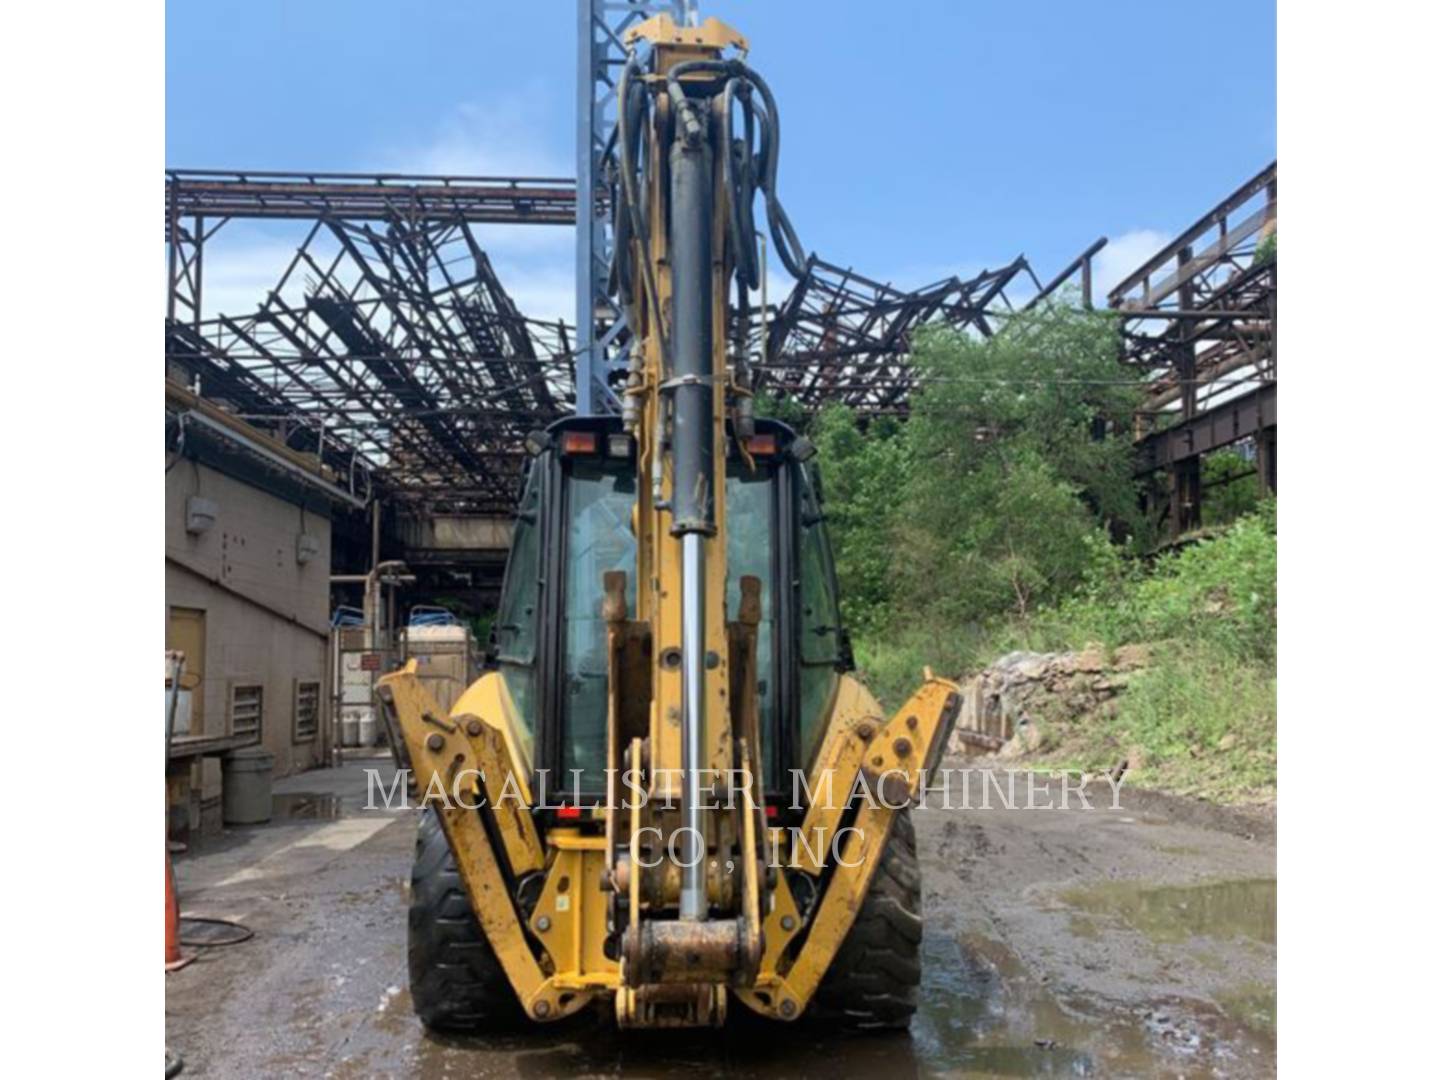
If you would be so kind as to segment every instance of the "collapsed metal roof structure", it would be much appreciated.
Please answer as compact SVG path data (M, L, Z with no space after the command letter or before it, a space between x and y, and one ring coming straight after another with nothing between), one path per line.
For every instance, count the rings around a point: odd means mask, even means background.
M758 388L795 401L811 412L831 403L842 403L862 415L905 413L916 376L908 360L916 330L931 323L991 336L1007 316L1036 304L1079 275L1080 300L1088 306L1091 302L1091 261L1107 242L1101 237L1048 283L1042 283L1024 255L995 270L985 270L968 280L953 276L917 289L903 290L811 255L802 276L772 316L767 315L757 337L765 344L755 363Z
M369 526L350 513L333 535L357 567L375 559L383 512L386 531L411 564L432 563L447 590L465 580L480 590L496 588L504 551L457 546L437 524L510 517L518 500L525 433L570 412L613 411L629 343L623 314L609 298L614 239L607 159L615 125L615 85L626 29L658 11L694 18L687 0L579 0L576 179L173 170L166 173L166 369L168 378L246 422L287 450L317 457L343 500L370 506ZM1176 536L1201 523L1202 455L1238 443L1253 457L1263 489L1275 490L1276 376L1276 166L1272 162L1107 294L1122 331L1121 365L1149 387L1136 426L1137 469ZM811 254L791 292L748 308L749 365L755 388L811 411L839 401L863 416L906 414L917 379L909 360L917 331L934 324L989 337L1011 315L1073 284L1086 307L1092 303L1093 263L1103 237L1043 284L1024 255L975 275L907 289ZM575 226L576 324L526 314L505 287L482 241L494 226ZM252 295L234 292L217 300L205 267L217 233L236 220L294 237L269 253Z
M167 174L167 234L170 262L166 350L171 370L264 429L277 430L291 447L317 453L348 483L373 483L391 500L423 500L432 508L507 513L517 493L524 433L569 411L573 403L573 326L525 317L503 287L473 228L481 223L565 223L573 220L574 187L565 181L199 173L172 171ZM271 287L248 313L210 312L203 299L205 250L219 228L235 219L305 220L309 229Z
M1108 293L1109 305L1118 315L1123 343L1122 363L1146 383L1145 401L1136 419L1137 473L1142 476L1168 475L1168 503L1162 511L1176 537L1201 524L1203 455L1243 441L1254 445L1255 467L1263 490L1275 492L1278 383L1276 330L1278 274L1274 240L1278 223L1278 169L1274 161L1213 207Z
M422 504L431 512L508 514L518 496L524 436L576 407L576 327L526 316L506 291L476 233L477 225L568 224L575 220L575 187L562 179L176 171L166 172L166 230L169 260L165 355L170 374L297 449L318 454L351 489L375 490L392 502ZM811 255L804 276L784 300L752 315L756 386L812 410L838 400L865 414L904 412L914 379L906 358L916 328L936 322L988 335L1017 306L1017 288L1045 296L1060 283L1041 284L1024 256L964 281L956 276L918 289L902 290ZM214 312L204 294L206 250L227 222L259 219L305 223L308 229L270 287L247 312ZM1064 277L1085 271L1101 240L1066 270Z

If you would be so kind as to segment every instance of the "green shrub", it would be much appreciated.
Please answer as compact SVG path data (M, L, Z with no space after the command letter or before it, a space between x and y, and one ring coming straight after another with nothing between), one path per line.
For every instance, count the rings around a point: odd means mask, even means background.
M964 679L1011 650L1058 651L1092 643L1156 645L1154 666L1135 677L1112 715L1095 717L1060 743L1088 767L1110 767L1134 748L1147 760L1140 781L1220 794L1273 789L1277 546L1275 501L1260 502L1252 477L1211 491L1209 523L1231 522L1223 531L1172 554L1146 559L1152 537L1138 507L1128 426L1138 398L1115 362L1118 348L1111 316L1057 306L1019 316L990 339L935 329L921 335L912 360L923 376L908 422L876 417L862 424L848 409L834 407L809 420L790 415L817 444L846 621L852 630L860 673L884 706L895 710L918 685L923 668ZM1210 482L1250 468L1237 454L1211 454L1204 465ZM794 413L793 403L760 402L762 415Z
M1254 463L1232 450L1222 450L1206 455L1202 465L1202 483L1205 489L1201 509L1203 523L1208 526L1227 523L1252 512L1259 506L1262 494Z
M1016 317L989 339L936 329L919 337L914 357L923 389L915 395L909 429L911 468L906 495L908 531L898 553L910 576L899 591L909 605L937 596L971 619L1007 614L1021 617L1068 594L1081 580L1096 529L1141 529L1128 439L1096 436L1127 425L1138 398L1117 370L1118 338L1110 315L1053 305Z
M1222 534L1160 559L1150 575L1117 587L1109 596L1095 595L1076 607L1076 617L1095 626L1100 639L1113 643L1172 640L1206 642L1235 657L1273 659L1277 626L1277 543L1274 500L1269 500L1254 513L1234 523Z
M812 425L812 435L819 451L823 480L824 510L836 557L843 611L847 625L860 636L879 631L887 621L893 582L894 536L907 506L902 496L909 480L910 454L904 426L892 419L873 419L862 432L852 412L841 405L822 411Z
M1255 659L1243 659L1200 643L1176 645L1160 653L1154 666L1136 676L1118 701L1117 713L1087 740L1090 748L1083 763L1091 768L1109 768L1123 758L1132 758L1132 782L1220 799L1273 795L1276 779L1276 674L1273 666Z

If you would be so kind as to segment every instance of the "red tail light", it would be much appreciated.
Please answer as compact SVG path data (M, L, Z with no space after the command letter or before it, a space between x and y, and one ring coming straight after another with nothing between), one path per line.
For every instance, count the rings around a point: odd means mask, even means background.
M777 451L776 437L772 434L762 434L754 436L747 440L745 444L748 451L752 456L774 456Z

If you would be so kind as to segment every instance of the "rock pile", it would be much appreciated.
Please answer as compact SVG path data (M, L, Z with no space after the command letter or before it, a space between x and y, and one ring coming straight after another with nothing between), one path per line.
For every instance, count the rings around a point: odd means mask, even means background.
M963 703L950 741L949 752L972 756L995 753L1002 757L1015 757L1045 749L1047 726L1114 709L1114 701L1136 671L1145 668L1149 655L1145 646L1122 646L1112 653L1097 644L1081 650L1057 653L1014 652L1002 657L963 685Z

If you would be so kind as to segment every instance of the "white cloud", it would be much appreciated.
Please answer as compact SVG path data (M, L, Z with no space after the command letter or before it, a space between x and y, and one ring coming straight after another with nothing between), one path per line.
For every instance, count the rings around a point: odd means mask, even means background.
M1095 301L1098 307L1107 305L1106 295L1113 287L1134 271L1173 239L1171 234L1153 229L1141 228L1128 231L1110 239L1106 246L1096 255L1093 267Z
M420 142L388 148L381 156L388 169L399 172L459 176L570 178L574 176L574 162L564 136L566 125L541 107L546 95L528 91L460 105ZM563 319L573 327L575 316L575 232L574 227L541 225L485 225L475 227L476 238L489 256L501 283L525 315L544 320Z
M375 151L368 166L384 172L456 176L563 177L573 176L573 162L561 151L557 125L534 104L541 96L532 94L462 105L412 143L395 143ZM538 319L574 321L574 227L545 225L478 225L473 228L504 286L524 313ZM252 313L279 280L309 227L235 222L220 231L205 247L203 303L206 315ZM302 269L288 291L296 301L305 281L315 274ZM323 236L316 239L322 247L330 247Z
M206 318L222 314L242 316L253 313L280 280L304 237L305 230L281 225L275 232L237 221L219 230L205 244L202 267L202 308ZM286 291L293 300L313 272L302 266L292 277ZM323 244L311 250L323 251Z
M554 135L562 130L533 103L540 95L508 95L488 102L461 104L420 142L391 146L382 155L394 171L461 176L503 177L571 177L575 165Z

